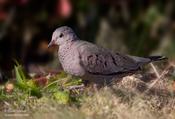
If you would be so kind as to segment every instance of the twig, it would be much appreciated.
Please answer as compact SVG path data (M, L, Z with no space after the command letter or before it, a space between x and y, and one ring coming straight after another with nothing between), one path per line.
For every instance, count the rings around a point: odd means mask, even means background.
M44 90L48 88L50 86L63 80L67 79L67 77L65 78L59 79L55 81L54 81L51 83L45 86L43 89Z
M68 89L71 90L80 89L85 87L84 84L79 85L69 86Z
M156 68L153 64L154 63L150 63L150 64L154 71L158 79L160 78L160 74L158 72Z
M161 74L159 74L157 70L153 64L151 62L151 65L153 69L156 74L157 77L154 82L150 84L148 88L145 92L149 91L163 76L164 78L164 75L168 73L168 72L167 68L168 70L170 66L169 66L165 69L163 70Z

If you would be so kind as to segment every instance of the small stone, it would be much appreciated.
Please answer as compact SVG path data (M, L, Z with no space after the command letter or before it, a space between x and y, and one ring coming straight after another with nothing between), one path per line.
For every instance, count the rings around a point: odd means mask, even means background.
M13 91L14 87L15 86L11 83L7 83L5 86L5 92L10 93Z

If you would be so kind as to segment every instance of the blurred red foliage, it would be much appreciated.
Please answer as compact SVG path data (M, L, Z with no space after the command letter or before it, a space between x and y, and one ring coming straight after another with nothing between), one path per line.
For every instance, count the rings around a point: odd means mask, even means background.
M72 12L72 5L70 1L71 0L58 0L57 5L57 14L61 17L66 18L70 17L70 16Z

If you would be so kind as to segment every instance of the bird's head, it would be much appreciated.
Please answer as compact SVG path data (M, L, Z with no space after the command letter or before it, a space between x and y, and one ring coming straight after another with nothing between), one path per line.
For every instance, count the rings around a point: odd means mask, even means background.
M53 32L52 37L52 39L49 44L48 47L53 46L54 45L59 46L72 41L77 39L77 38L74 32L70 27L66 26L63 26L58 28Z

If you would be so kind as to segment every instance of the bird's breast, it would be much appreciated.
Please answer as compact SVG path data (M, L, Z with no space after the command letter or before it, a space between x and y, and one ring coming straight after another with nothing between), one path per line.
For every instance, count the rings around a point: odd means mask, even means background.
M76 50L78 49L72 49L64 48L62 49L60 48L58 53L59 59L60 62L65 72L66 72L73 75L78 76L82 76L86 73L85 72L83 68L80 64L80 60L78 51Z

